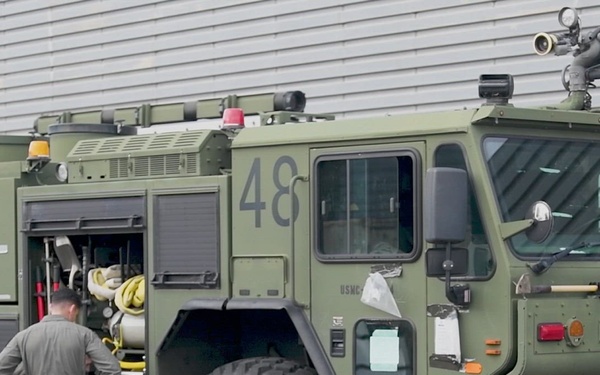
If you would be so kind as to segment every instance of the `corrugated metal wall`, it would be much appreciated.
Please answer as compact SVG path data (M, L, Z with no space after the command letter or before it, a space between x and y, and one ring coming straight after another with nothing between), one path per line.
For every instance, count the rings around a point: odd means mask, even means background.
M597 1L557 0L376 0L247 0L243 1L185 0L84 0L0 0L0 132L28 129L38 114L105 106L111 107L149 102L165 102L288 89L300 89L308 95L307 111L336 113L341 117L373 115L477 106L481 101L477 98L477 79L481 73L513 73L516 84L514 103L522 105L550 104L565 98L558 72L570 61L570 57L536 56L532 51L532 36L540 31L560 31L556 13L564 6L578 7L585 27L599 26L600 5Z

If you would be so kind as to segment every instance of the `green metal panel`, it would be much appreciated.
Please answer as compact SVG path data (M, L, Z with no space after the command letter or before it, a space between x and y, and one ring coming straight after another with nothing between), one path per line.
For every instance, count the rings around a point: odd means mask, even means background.
M584 373L594 373L597 369L598 352L600 348L599 331L599 320L600 306L596 298L588 299L575 296L563 296L555 294L549 299L528 299L520 302L524 309L525 329L525 364L527 373L562 374L571 372ZM573 316L583 321L584 329L583 343L579 346L575 347L567 345L566 341L554 342L538 342L537 337L537 325L541 323L557 322L565 324Z
M16 189L19 185L16 179L2 178L0 181L0 191L4 192L0 196L0 213L2 216L2 224L0 227L0 276L0 302L13 302L17 301L17 276L18 272L17 265L17 252L16 235L18 231L15 220L16 216Z
M0 162L5 161L12 161L25 160L28 154L28 146L33 137L27 136L0 136Z
M466 132L476 110L457 110L459 111L422 114L414 114L390 116L372 119L354 119L323 122L292 124L245 129L233 141L232 148L267 146L280 146L296 144L305 144L318 145L326 143L364 140L366 144L384 141L401 136L405 137Z
M299 302L307 304L309 297L309 253L307 249L309 241L309 208L308 204L309 184L303 181L298 181L290 195L290 182L293 178L308 175L308 149L304 146L263 148L258 153L256 149L235 150L232 168L243 172L232 175L232 226L237 229L232 233L233 257L254 256L270 256L285 257L286 274L290 276L285 288L285 296L296 296ZM292 199L294 203L294 215L296 220L290 220ZM292 244L292 231L294 231L295 239Z
M600 124L600 114L584 111L553 110L530 108L522 108L510 106L482 106L473 117L472 122L474 125L481 124L497 126L521 126L529 128L532 126L539 127L547 127L551 125L560 125L564 129L570 129L575 125L579 127L586 126L586 131L598 132Z
M284 286L286 281L285 278L286 262L284 257L266 256L268 257L249 256L251 257L233 257L232 262L232 279L233 283L232 288L234 297L271 298L285 298Z

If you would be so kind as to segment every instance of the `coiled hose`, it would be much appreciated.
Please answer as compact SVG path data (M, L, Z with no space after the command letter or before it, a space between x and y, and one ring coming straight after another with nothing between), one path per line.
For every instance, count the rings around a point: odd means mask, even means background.
M116 290L114 301L119 310L125 314L136 315L140 315L144 313L143 305L145 300L144 277L142 274L129 279ZM114 356L123 346L123 334L121 325L119 323L119 332L118 337L114 340L105 337L102 341L103 343L112 345L114 348L112 352ZM125 370L143 370L145 367L145 361L133 362L123 361L119 361L121 368Z
M144 278L142 274L129 279L116 290L115 298L114 301L119 310L126 314L135 315L140 315L144 313L144 309L142 308L145 299Z
M128 370L134 370L132 371L140 370L138 371L144 370L146 365L144 361L138 361L134 362L126 361L119 361L121 369ZM122 334L120 334L120 339L114 340L106 337L102 339L102 343L111 345L115 348L111 352L115 357L117 353L122 347Z
M111 266L107 268L101 268L91 269L88 273L87 277L88 283L88 289L90 293L100 301L112 300L115 298L116 290L121 284L121 273L117 265L115 266Z

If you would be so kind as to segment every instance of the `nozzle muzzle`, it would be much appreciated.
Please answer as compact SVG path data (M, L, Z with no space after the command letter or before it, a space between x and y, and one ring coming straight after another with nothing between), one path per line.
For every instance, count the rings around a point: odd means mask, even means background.
M558 42L556 35L543 32L540 32L534 36L533 41L533 46L534 50L537 55L546 55L554 50L555 47Z

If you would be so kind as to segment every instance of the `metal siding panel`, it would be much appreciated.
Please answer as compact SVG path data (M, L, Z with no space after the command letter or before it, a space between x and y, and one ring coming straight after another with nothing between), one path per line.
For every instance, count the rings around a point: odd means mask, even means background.
M0 2L0 16L12 16L24 13L37 11L40 10L45 10L54 6L67 5L81 1L82 0L56 0L41 2L38 0L22 0L18 1L6 1Z
M36 11L20 14L16 14L6 18L6 14L0 12L0 16L4 16L5 17L0 27L0 31L3 31L20 28L29 27L46 23L49 19L48 12L43 10L38 10L40 11ZM0 5L0 11L2 8Z
M530 50L532 36L539 31L557 31L556 13L562 6L578 6L586 26L600 15L600 6L593 0L473 1L322 0L318 2L301 0L259 1L134 0L125 2L116 0L43 2L24 0L17 2L0 2L0 30L2 37L0 71L0 130L28 130L38 113L103 106L111 107L149 101L162 102L210 97L223 94L281 90L290 88L304 90L309 98L306 111L336 113L339 117L443 109L449 106L477 105L477 77L482 73L511 73L515 75L515 105L530 105L544 99L559 100L565 97L558 73L571 58L537 57Z

